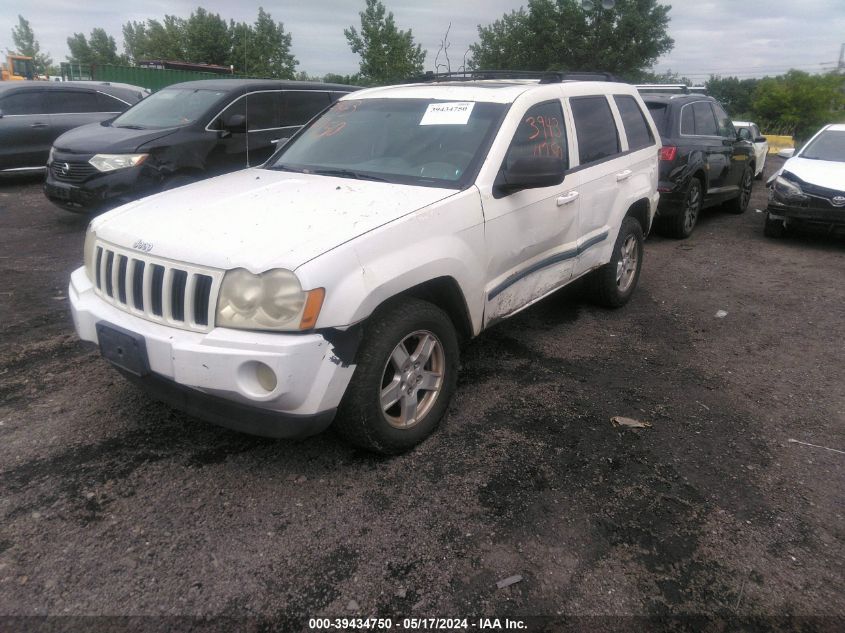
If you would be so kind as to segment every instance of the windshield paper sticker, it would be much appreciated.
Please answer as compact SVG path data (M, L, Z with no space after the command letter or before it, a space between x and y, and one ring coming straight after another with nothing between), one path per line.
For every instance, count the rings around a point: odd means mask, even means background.
M474 102L450 102L448 103L435 103L429 104L419 124L420 125L466 125L468 121L474 106Z

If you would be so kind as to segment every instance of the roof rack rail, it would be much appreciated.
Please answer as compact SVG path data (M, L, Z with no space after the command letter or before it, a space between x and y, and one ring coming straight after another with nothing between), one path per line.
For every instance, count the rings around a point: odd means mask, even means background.
M706 94L706 86L689 86L685 84L639 84L635 86L640 92L659 93L702 94Z
M620 80L614 75L606 72L596 72L540 71L509 70L472 70L468 71L446 72L437 73L429 71L423 75L410 79L407 83L450 81L471 81L495 79L538 79L540 84L560 83L564 81L608 81L615 82Z

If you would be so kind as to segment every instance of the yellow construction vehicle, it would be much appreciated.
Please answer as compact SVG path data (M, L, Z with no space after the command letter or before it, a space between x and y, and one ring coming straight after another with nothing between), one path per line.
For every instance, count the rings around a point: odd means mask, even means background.
M33 62L33 58L28 56L9 54L5 65L0 66L2 78L2 80L30 80L35 79L35 75Z

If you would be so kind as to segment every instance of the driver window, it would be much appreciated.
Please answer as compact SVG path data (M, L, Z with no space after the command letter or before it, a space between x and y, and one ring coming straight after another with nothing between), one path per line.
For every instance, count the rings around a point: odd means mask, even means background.
M553 101L536 105L529 109L522 118L507 153L505 161L505 169L510 168L517 160L538 157L554 157L560 159L560 167L561 173L568 168L568 158L565 125L560 101Z

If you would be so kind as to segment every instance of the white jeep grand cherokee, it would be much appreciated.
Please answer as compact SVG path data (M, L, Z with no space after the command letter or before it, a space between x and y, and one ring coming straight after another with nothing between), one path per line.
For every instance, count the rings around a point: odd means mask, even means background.
M613 308L625 304L635 289L642 264L644 240L657 205L658 134L635 88L623 83L567 80L550 74L539 80L511 79L451 81L370 89L346 96L296 134L267 164L142 199L95 218L86 235L85 264L71 275L70 295L75 328L82 339L100 344L101 353L123 373L166 402L223 426L272 437L306 436L332 424L351 442L377 452L396 453L413 447L433 431L444 414L456 383L459 343L588 273L598 302Z

